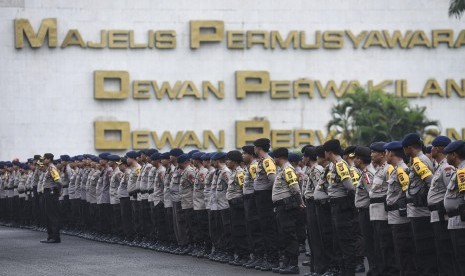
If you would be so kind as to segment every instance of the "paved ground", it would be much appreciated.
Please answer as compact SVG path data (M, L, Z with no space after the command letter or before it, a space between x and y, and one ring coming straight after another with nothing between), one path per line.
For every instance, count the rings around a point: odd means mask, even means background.
M46 237L45 233L35 231L4 227L0 226L0 275L84 275L96 276L101 275L129 275L133 276L144 275L204 275L219 275L223 276L230 275L277 275L272 273L256 271L213 262L203 259L197 259L187 256L179 256L119 245L101 243L70 236L62 235L62 244L40 244L40 240ZM307 272L309 268L301 268L302 272Z

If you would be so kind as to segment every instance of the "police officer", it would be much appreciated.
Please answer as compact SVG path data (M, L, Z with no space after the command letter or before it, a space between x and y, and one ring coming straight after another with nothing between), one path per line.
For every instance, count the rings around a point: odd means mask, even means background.
M235 255L238 257L228 263L235 266L241 266L247 262L250 254L246 230L245 216L244 209L243 188L245 180L245 175L243 170L240 165L243 161L242 155L240 151L235 150L227 153L226 158L226 165L232 173L227 187L226 198L229 204L231 227L231 240Z
M465 141L454 141L444 148L444 153L447 154L447 162L456 168L448 185L447 188L444 200L444 205L449 217L448 223L448 227L452 243L453 250L455 257L456 264L458 265L459 275L465 275L465 196Z
M178 244L182 249L179 253L179 255L185 255L191 253L193 240L192 235L193 219L193 189L195 178L195 169L191 166L189 154L183 154L177 158L180 178L179 183L179 193L181 208L179 215L177 215Z
M72 170L70 164L72 158L68 155L60 155L62 169L61 172L63 176L62 179L63 188L62 191L62 197L61 206L60 206L63 219L64 227L68 230L70 226L71 218L71 207L69 191L69 187L70 181L73 176L74 171Z
M166 248L166 252L174 253L177 248L178 248L174 232L173 217L174 212L173 209L173 202L171 197L170 186L171 180L174 174L176 168L171 161L170 152L166 152L161 155L161 160L162 164L166 169L163 180L163 185L164 189L163 193L164 199L164 204L168 238L170 245Z
M414 133L410 133L403 138L402 145L406 156L410 158L409 179L409 184L407 190L407 214L410 219L412 228L416 252L417 272L421 275L432 275L438 273L437 260L434 243L434 234L432 226L430 222L430 212L428 208L427 196L433 175L433 164L422 151L423 146L423 142L418 134Z
M172 253L178 254L186 249L183 244L184 240L184 234L183 230L180 225L183 223L182 218L182 211L181 200L179 192L179 186L182 174L182 171L179 167L177 160L184 153L180 148L175 148L170 150L170 162L175 168L171 177L171 180L169 184L170 198L172 202L173 208L173 215L172 219L173 223L173 228L176 239L177 245L177 249Z
M370 220L370 200L369 193L371 190L374 176L376 172L372 164L371 154L371 149L363 146L357 146L354 151L354 155L355 157L353 161L358 175L360 176L355 186L355 206L357 209L357 213L358 221L363 238L366 255L368 259L369 268L368 275L381 275L380 267L381 265L378 251L376 251L375 240L379 238L374 236L374 231L372 223Z
M273 151L274 158L280 169L279 169L274 182L272 192L272 200L275 207L276 218L278 227L278 232L282 239L284 246L283 250L284 260L279 271L280 274L299 274L298 260L299 250L299 245L297 237L297 231L299 216L299 209L305 208L300 191L298 180L294 167L288 162L288 150L285 148L279 148Z
M402 143L398 141L393 141L383 146L386 150L386 159L389 164L393 166L393 170L388 181L388 188L386 200L388 215L388 222L391 227L394 245L395 254L399 267L401 275L417 275L413 237L409 218L407 216L406 193L409 181L409 177L407 173L408 168L405 163L406 157L402 147Z
M44 153L44 165L45 169L44 178L43 190L44 194L45 204L46 219L47 231L48 236L46 240L42 240L41 243L61 243L60 234L59 210L58 203L58 198L60 193L61 185L59 173L57 169L53 163L54 155L50 153Z
M341 271L341 275L354 275L355 265L355 240L352 225L354 217L354 186L350 177L349 166L340 155L342 151L339 140L332 139L328 141L323 145L326 159L334 164L328 174L329 183L328 192L331 204L331 216L334 230L337 238L337 242L342 254Z
M136 232L140 227L138 227L139 204L137 200L137 196L139 191L137 190L136 183L141 171L141 167L137 160L140 154L134 151L130 151L126 153L127 163L129 166L130 171L128 177L127 186L127 190L130 198L132 214L131 213L132 223L132 229L136 235L140 234ZM135 246L140 243L140 236L136 236L134 240L130 245Z
M393 166L386 163L384 144L385 146L386 142L375 142L370 145L372 165L375 170L370 191L369 190L370 202L369 210L370 212L370 220L372 221L375 239L375 246L380 249L381 261L380 271L382 275L398 275L399 271L395 260L394 249L392 234L388 221L388 214L385 205L388 186L387 181L393 170Z
M257 174L254 180L254 187L256 204L265 247L266 258L263 263L256 266L255 268L263 271L269 271L273 268L279 267L279 260L278 249L276 241L277 233L277 227L274 213L273 212L273 203L271 198L272 188L276 175L276 166L272 158L268 154L270 147L270 140L266 138L259 138L254 143L254 151L258 158L257 170Z
M153 153L150 158L152 161L153 168L151 170L149 176L149 182L153 182L152 186L153 191L151 195L152 221L154 237L158 243L153 248L158 251L163 251L168 244L167 229L167 224L165 215L164 198L163 194L164 188L163 182L166 169L161 163L162 153Z
M431 212L431 223L433 227L435 241L436 251L438 259L438 268L440 272L445 275L457 275L457 265L455 261L455 257L453 253L450 249L452 246L449 233L447 229L448 220L444 206L444 197L454 169L452 166L447 163L447 158L443 151L444 149L451 141L447 136L437 136L432 142L432 146L431 155L436 164L435 169L428 194L428 207Z
M118 188L122 178L124 174L119 167L122 164L120 156L112 154L108 156L109 164L112 170L110 177L109 191L110 199L110 218L111 232L112 238L108 242L115 243L122 239L123 235L121 225L121 211L120 200L118 196Z
M118 186L118 197L120 202L121 214L121 225L124 237L120 244L130 244L133 242L135 233L134 231L132 219L132 208L130 196L128 191L128 187L129 177L131 174L131 168L127 161L127 157L123 157L119 166L119 169L122 173L121 179Z

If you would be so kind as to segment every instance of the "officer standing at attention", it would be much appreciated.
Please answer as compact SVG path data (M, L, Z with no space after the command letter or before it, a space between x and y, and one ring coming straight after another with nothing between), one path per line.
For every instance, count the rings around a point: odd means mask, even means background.
M45 169L43 190L45 199L45 203L46 221L48 237L46 240L42 240L41 243L61 243L60 234L59 215L58 200L59 194L60 196L61 185L59 173L57 169L53 164L54 155L50 153L44 153L44 163Z
M329 183L328 192L331 204L331 216L338 244L342 254L342 259L341 276L355 275L355 240L352 225L354 217L354 186L350 176L349 168L348 164L340 157L341 151L340 141L334 139L325 142L323 146L326 159L334 165L329 172Z
M447 154L447 162L456 168L456 170L448 184L444 200L444 205L449 217L448 223L448 227L452 243L453 251L455 255L455 259L459 269L459 275L465 275L465 141L454 141L444 148L444 153Z
M254 182L255 197L258 215L264 241L266 257L262 264L258 264L255 268L264 271L270 271L274 268L279 267L279 262L278 243L276 242L277 234L277 227L274 212L273 214L272 188L276 175L276 166L272 158L268 154L270 147L270 140L266 138L259 138L254 143L254 149L255 153L258 158L257 173Z
M417 271L419 275L434 275L438 273L437 260L434 243L434 234L432 226L430 222L430 212L428 208L427 196L433 175L433 164L426 155L422 152L423 142L420 136L415 133L410 133L403 138L402 145L406 156L410 158L409 179L410 180L407 191L407 214L411 222L416 252Z
M272 200L275 207L276 217L277 223L281 237L284 246L283 250L284 260L279 270L279 274L299 274L298 260L299 250L299 245L297 237L297 231L299 216L299 209L305 208L300 191L298 180L294 167L289 163L288 158L289 154L287 148L279 148L273 151L274 159L280 168L274 182L272 192ZM272 272L276 272L275 268Z
M445 275L457 275L458 269L453 252L451 251L452 245L449 233L447 229L448 221L444 206L444 197L454 169L452 165L448 165L446 155L443 151L444 149L451 141L447 136L437 136L432 142L432 146L431 155L436 164L436 166L430 188L428 194L428 207L431 212L431 223L433 227L435 241L436 251L438 258L438 266L439 272Z
M388 222L391 227L393 238L395 254L399 267L401 275L410 276L417 275L416 269L414 244L411 229L410 220L407 216L406 193L408 186L409 178L407 173L408 169L405 163L406 157L402 147L402 143L398 141L393 141L385 145L387 162L394 167L392 172L388 181L388 188L386 201L388 213Z
M129 167L130 171L127 180L127 191L129 195L131 203L131 207L132 213L131 211L132 227L131 232L136 231L138 228L136 224L137 218L138 213L137 212L138 207L136 183L141 171L141 165L137 162L136 158L138 157L138 153L134 151L130 151L126 153L127 163Z
M190 253L193 249L192 247L193 239L192 230L195 224L193 206L193 193L195 177L195 169L191 164L189 154L184 154L179 156L177 161L179 166L181 175L179 185L179 191L181 206L181 216L178 220L179 231L180 239L180 246L184 249L178 254L183 255Z
M369 208L370 212L370 219L373 225L375 239L374 240L380 250L381 260L381 264L380 271L382 275L398 275L399 271L395 260L393 240L391 229L388 223L388 214L385 206L387 190L388 190L388 179L394 167L386 162L384 145L387 144L384 142L376 142L370 145L372 164L375 170L375 172L369 193L370 197L370 204Z

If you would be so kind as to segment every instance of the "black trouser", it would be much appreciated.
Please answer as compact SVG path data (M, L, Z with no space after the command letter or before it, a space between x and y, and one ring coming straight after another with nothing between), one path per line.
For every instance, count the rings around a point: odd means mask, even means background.
M33 202L32 212L33 222L36 226L39 226L40 216L39 195L37 191L37 186L33 187L33 193L32 191L33 196L32 200Z
M164 204L161 200L157 205L151 204L152 211L151 214L153 229L152 237L156 240L161 241L159 242L164 242L168 241L167 233L167 229Z
M117 204L111 204L111 210L112 214L111 219L111 234L116 237L120 237L121 238L123 236L122 231L121 211L121 208L119 203Z
M220 246L223 250L225 252L229 254L233 254L234 252L233 246L231 242L231 214L229 208L227 209L220 210L220 215L221 229L220 234L221 232L220 241Z
M61 201L60 199L60 206L61 224L64 228L69 227L70 220L71 216L71 210L69 198L69 195L65 195Z
M12 200L11 207L12 220L17 223L19 223L19 219L20 213L19 214L20 208L20 203L19 196L17 195L15 196L14 196Z
M208 250L211 250L212 245L208 233L209 229L208 228L208 212L205 208L204 210L194 210L194 217L196 222L195 226L197 226L193 230L193 236L194 242L198 245L202 247L204 247Z
M186 236L187 244L190 245L193 243L193 233L192 229L196 227L196 223L194 215L194 211L193 208L190 208L186 209L182 209L182 214L183 218L186 222Z
M165 216L167 235L168 241L172 243L175 243L176 241L174 230L173 221L173 207L166 207L165 210Z
M297 238L299 245L304 245L305 247L305 243L307 239L307 222L306 224L307 218L306 209L304 208L299 208L298 211L297 228L296 230Z
M451 240L453 248L453 251L455 255L455 258L459 267L460 274L458 275L465 275L465 229L450 229L449 232L450 232Z
M265 252L264 251L264 244L263 237L261 231L255 199L255 194L248 194L243 196L244 198L244 208L246 224L247 233L251 252L253 252L255 256L263 257Z
M182 209L181 202L173 202L173 226L176 238L177 244L180 246L186 246L189 244L188 233L187 227L188 228L186 217L184 213L184 210Z
M410 223L406 223L402 224L392 224L391 229L393 238L395 254L400 267L400 275L405 276L412 276L417 275L416 269L415 254L415 249L413 239L412 231Z
M70 225L73 229L77 229L78 227L80 218L79 217L80 199L70 199L70 204L71 214L70 221Z
M89 230L87 226L88 216L88 209L89 211L88 203L86 200L80 199L80 214L79 216L80 220L79 225L82 230Z
M121 218L121 223L123 232L126 239L130 240L134 239L135 234L133 226L132 213L132 202L131 202L129 197L122 197L121 199L120 197Z
M306 199L306 204L307 226L309 237L308 243L310 248L311 253L311 271L318 272L316 273L322 274L326 271L325 262L323 259L325 255L320 253L324 251L322 239L320 233L320 228L318 220L315 202L313 199Z
M398 265L395 258L394 251L394 247L391 228L387 221L388 220L376 220L372 221L374 230L374 235L379 243L380 250L382 261L381 271L382 275L399 275L399 270Z
M46 227L47 217L45 209L45 194L42 192L43 193L39 193L39 206L40 206L39 210L40 216L39 214L40 220L40 226L42 227Z
M321 255L321 271L325 271L331 266L337 266L335 255L333 233L332 221L331 216L331 207L328 200L323 201L315 201L316 213L318 221L319 231L323 247L320 253L316 253Z
M341 271L341 276L355 275L354 271L355 269L355 240L353 230L353 225L354 211L352 206L353 202L349 197L343 197L339 198L331 198L331 215L333 227L336 232L336 240L340 249L342 254L342 258L341 263L342 264Z
M25 214L25 199L24 197L20 197L18 201L18 213L17 222L22 225L24 224Z
M267 256L267 260L274 263L278 262L279 255L278 250L278 244L276 243L277 233L277 228L275 216L273 211L272 192L271 190L264 190L262 191L255 191L255 197L256 205L264 242L265 248L265 252Z
M60 240L60 229L59 212L58 201L59 195L58 190L44 189L44 198L46 217L46 223L47 227L48 239Z
M435 275L438 273L437 264L437 259L435 249L434 238L434 234L432 226L430 222L430 216L426 217L410 217L415 247L416 260L417 268L417 275Z
M94 232L99 230L98 226L98 217L99 215L97 203L89 203L88 206L89 213L88 214L87 226L90 231Z
M209 232L211 241L215 249L215 251L221 251L222 249L220 244L221 230L221 214L219 210L211 210L208 212L209 224Z
M366 255L365 250L364 240L361 231L358 219L358 213L357 209L354 209L354 219L352 225L354 234L355 242L355 249L356 263L359 264L363 264Z
M244 206L244 201L242 197L229 200L229 205L231 225L230 231L231 235L231 240L234 251L240 258L246 258L250 254L248 242L247 237L245 217Z
M448 226L448 220L433 222L432 224L434 233L435 241L436 252L438 257L438 266L439 272L443 275L460 275L458 272L458 265L456 261L455 256L451 248L453 248L450 234L447 228Z
M140 213L139 211L140 219L139 217L140 225L140 232L144 237L149 238L151 233L151 224L150 211L150 207L149 203L147 199L144 199L140 201L139 202Z
M111 233L111 228L112 208L110 204L110 203L103 203L99 205L100 228L101 233L107 235Z
M380 270L381 266L380 249L375 247L374 229L371 221L370 220L369 208L368 207L364 208L357 208L358 214L358 219L361 232L364 240L364 244L366 255L368 260L369 268L367 275L371 275L375 276L378 275L382 275Z
M278 232L282 239L284 245L282 255L289 261L289 265L298 266L299 246L297 235L297 228L299 223L298 221L300 216L298 208L294 208L287 211L284 206L279 206L281 207L277 207L276 216L277 224L278 228Z
M24 213L25 219L24 217L25 223L26 225L30 225L32 222L32 199L30 196L25 202L25 209Z
M140 237L141 233L140 218L140 203L136 200L131 200L132 216L132 222L133 228L137 237Z

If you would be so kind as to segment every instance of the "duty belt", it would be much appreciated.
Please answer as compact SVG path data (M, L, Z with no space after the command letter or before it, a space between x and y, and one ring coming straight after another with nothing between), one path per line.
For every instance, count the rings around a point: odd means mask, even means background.
M461 215L460 214L460 212L457 208L456 210L454 210L447 212L448 217L451 218L457 216Z
M312 196L311 198L307 198L305 199L305 203L310 204L316 202Z
M394 211L399 210L399 207L397 203L396 203L392 205L387 205L387 209L388 213L390 211Z
M370 199L370 204L379 203L385 203L386 200L386 196L383 197L371 198Z

